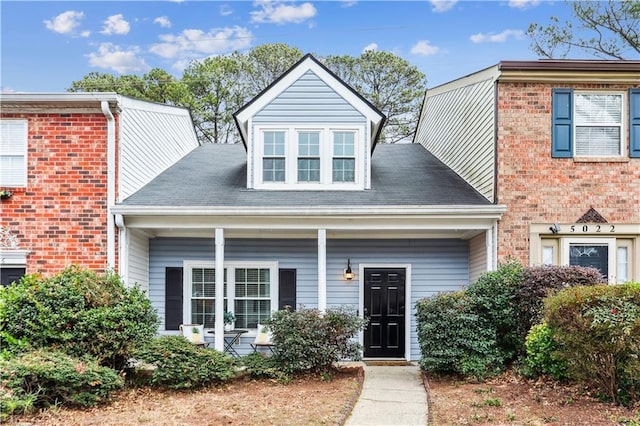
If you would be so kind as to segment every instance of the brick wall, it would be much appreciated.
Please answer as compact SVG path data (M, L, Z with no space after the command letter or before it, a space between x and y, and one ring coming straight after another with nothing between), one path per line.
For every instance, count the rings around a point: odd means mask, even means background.
M10 199L2 201L1 224L10 229L17 238L20 249L30 250L27 260L27 273L39 272L48 275L73 264L97 270L104 270L107 263L107 122L103 114L3 114L2 118L28 118L28 179L26 188L9 188L14 194Z
M568 87L568 84L500 83L498 95L497 150L497 202L506 205L508 209L499 224L498 261L503 261L510 256L518 259L525 264L529 264L529 223L573 223L592 207L611 223L640 223L640 159L628 159L624 162L576 162L572 159L551 158L551 93L553 87ZM600 84L594 85L572 85L576 89L603 89L628 91L628 86ZM628 147L628 128L625 124L625 140ZM625 106L626 114L628 123L628 106Z

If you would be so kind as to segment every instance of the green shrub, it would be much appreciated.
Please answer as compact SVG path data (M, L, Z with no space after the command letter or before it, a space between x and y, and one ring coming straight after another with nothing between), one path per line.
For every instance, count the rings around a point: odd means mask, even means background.
M545 324L540 324L532 327L526 338L526 349L527 355L525 359L525 363L528 377L536 377L542 375L548 375L558 380L564 380L568 378L567 373L567 362L556 357L557 345L554 339L552 330Z
M194 345L181 336L164 336L153 339L135 350L133 354L137 361L152 366L152 372L147 380L150 385L174 389L195 388L215 382L224 382L234 377L233 359L229 356L212 349L204 348ZM138 374L133 379L140 381L146 376Z
M489 325L487 321L476 313L474 302L465 291L445 294L423 299L417 303L418 337L422 355L420 365L423 370L437 372L457 373L482 379L498 373L501 369L504 362L503 355L499 348L495 329Z
M4 409L23 412L31 408L38 408L61 404L87 407L92 406L106 399L114 391L123 387L123 380L114 370L98 365L94 360L74 358L62 352L46 348L24 353L14 358L0 361L0 387L8 393L3 396L2 407L5 414Z
M286 383L291 381L291 375L286 372L278 358L274 356L266 356L260 353L256 352L243 356L239 359L239 364L247 368L247 373L250 377L258 379L266 378L270 379L274 379L280 382Z
M524 279L517 290L516 297L520 327L520 333L524 336L533 326L542 322L544 304L542 299L553 294L562 289L580 285L590 286L604 283L602 275L598 269L571 265L571 266L544 265L524 268Z
M364 328L367 322L358 316L354 308L348 307L329 308L324 314L317 310L302 307L296 311L283 310L275 312L269 322L277 352L274 356L281 364L287 373L292 373L301 371L324 372L332 368L334 362L344 359L360 359L362 346L353 339Z
M520 263L513 260L501 265L497 270L482 274L478 280L470 285L467 292L473 306L474 312L483 320L482 325L490 329L486 331L495 332L498 347L501 352L500 357L505 360L511 360L523 349L525 332L520 332L521 325L519 321L516 294L524 279L524 270Z
M630 404L640 400L640 365L638 358L640 351L640 283L629 283L615 286L602 285L589 287L580 286L563 290L545 300L545 318L556 340L560 357L568 362L570 378L595 386L615 403Z
M4 331L0 336L0 345L10 351L18 352L26 349L23 344L26 340L31 348L55 347L72 355L81 357L88 354L97 359L99 363L118 369L123 367L133 347L152 337L157 330L158 318L145 293L138 288L126 288L118 276L110 272L101 275L72 265L58 274L46 279L36 275L27 275L18 283L0 289L0 328Z

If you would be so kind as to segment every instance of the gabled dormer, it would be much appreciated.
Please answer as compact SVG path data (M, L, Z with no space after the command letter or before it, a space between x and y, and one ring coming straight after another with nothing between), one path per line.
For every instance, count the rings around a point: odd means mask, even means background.
M247 188L270 190L362 190L371 188L371 156L386 117L376 108L311 55L307 54L279 78L234 114L247 154Z

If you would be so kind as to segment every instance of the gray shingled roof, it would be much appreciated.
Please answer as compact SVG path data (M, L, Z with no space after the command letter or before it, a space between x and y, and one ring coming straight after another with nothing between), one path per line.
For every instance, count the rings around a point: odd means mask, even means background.
M246 207L309 207L387 206L490 205L490 202L419 144L379 144L374 154L372 162L372 189L363 191L302 190L298 191L252 190L246 188L246 153L242 144L231 145L205 144L197 148L120 204L125 206Z

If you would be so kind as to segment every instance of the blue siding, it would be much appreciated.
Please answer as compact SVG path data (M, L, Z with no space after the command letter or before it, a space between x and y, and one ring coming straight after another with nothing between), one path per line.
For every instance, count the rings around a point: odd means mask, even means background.
M281 123L285 124L302 123L349 123L362 124L366 122L365 117L342 97L311 71L308 71L276 98L253 117L253 123Z
M327 240L327 306L348 305L359 306L359 284L357 279L352 282L345 282L341 276L349 257L354 271L358 272L359 264L411 264L412 293L407 303L411 317L411 360L419 359L420 355L417 340L415 316L415 304L419 299L442 292L459 290L468 284L469 268L468 241L432 239L423 240ZM279 268L292 268L297 270L297 303L310 307L317 307L317 241L298 239L271 240L227 239L225 243L225 261L279 261ZM157 238L151 240L149 245L150 261L149 294L153 305L164 319L164 267L173 266L181 267L184 260L214 260L214 238ZM243 338L239 353L246 353L250 351L249 343L254 337ZM159 330L165 330L162 323Z

